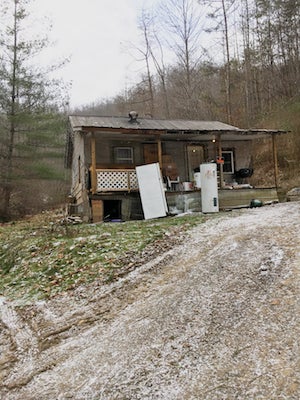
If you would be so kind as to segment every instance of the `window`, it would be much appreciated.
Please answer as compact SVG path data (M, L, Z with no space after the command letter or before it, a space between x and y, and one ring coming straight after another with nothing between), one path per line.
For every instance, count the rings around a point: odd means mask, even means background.
M222 156L224 160L223 168L223 172L226 173L234 173L234 162L233 151L229 150L224 151L223 149L222 154Z
M114 150L114 159L116 163L123 164L133 164L133 148L131 147L115 147Z

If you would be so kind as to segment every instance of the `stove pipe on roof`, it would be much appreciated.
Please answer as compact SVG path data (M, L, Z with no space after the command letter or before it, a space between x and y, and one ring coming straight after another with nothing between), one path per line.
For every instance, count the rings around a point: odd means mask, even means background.
M138 113L135 111L130 111L129 114L128 113L130 119L129 122L135 122L137 121Z

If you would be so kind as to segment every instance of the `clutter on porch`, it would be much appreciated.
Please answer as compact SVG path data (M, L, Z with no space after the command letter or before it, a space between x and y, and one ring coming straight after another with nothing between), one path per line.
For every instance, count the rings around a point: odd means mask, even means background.
M276 130L256 129L242 129L217 121L165 120L150 118L142 118L133 112L127 117L79 116L71 116L66 151L66 165L71 168L71 195L74 200L69 210L87 221L102 221L108 218L112 220L124 220L144 218L145 214L142 205L142 195L137 176L137 167L158 163L161 176L161 187L169 211L201 211L203 205L201 195L205 189L201 180L200 165L213 161L217 166L217 195L212 197L213 207L217 205L222 209L249 206L252 198L261 200L264 204L278 200L277 190L279 178L276 145L276 136L288 132ZM273 181L268 187L259 186L255 174L255 165L252 165L251 144L257 139L270 139L270 157L273 163ZM150 184L150 189L146 199L156 191Z

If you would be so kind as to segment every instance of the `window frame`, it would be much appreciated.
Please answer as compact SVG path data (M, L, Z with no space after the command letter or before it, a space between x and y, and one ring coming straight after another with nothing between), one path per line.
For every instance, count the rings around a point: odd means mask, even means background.
M133 147L129 146L117 146L113 148L114 162L117 164L134 164L134 151ZM121 157L119 154L118 156L118 151L125 151L123 150L129 151L130 154L129 157Z
M231 150L227 149L229 150L222 150L222 156L224 160L223 169L223 173L226 174L234 174L235 170L234 169L234 152L231 148ZM230 163L226 163L226 165L230 165L231 166L231 170L230 171L226 171L225 168L225 158L224 155L226 154L230 154Z

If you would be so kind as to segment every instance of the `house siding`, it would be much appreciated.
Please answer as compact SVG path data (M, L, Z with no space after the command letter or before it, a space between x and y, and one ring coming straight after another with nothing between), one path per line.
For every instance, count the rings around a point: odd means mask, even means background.
M135 142L131 141L119 140L110 140L106 141L104 140L100 140L96 138L96 144L97 164L102 165L109 165L114 163L114 155L113 151L114 147L132 147L134 154L134 163L137 165L143 163L142 147L140 143ZM85 142L85 157L87 164L91 165L91 143L90 139Z
M86 164L85 149L85 145L84 136L81 134L74 135L73 146L72 172L71 196L72 196L76 205L76 214L81 215L84 219L89 220L91 211L90 209L89 200L87 189L87 182L89 178Z
M73 195L77 190L79 186L82 190L83 185L82 185L85 180L84 172L85 168L84 169L85 164L84 141L82 135L76 135L74 138L73 146L74 146L73 154L72 167L72 189Z

